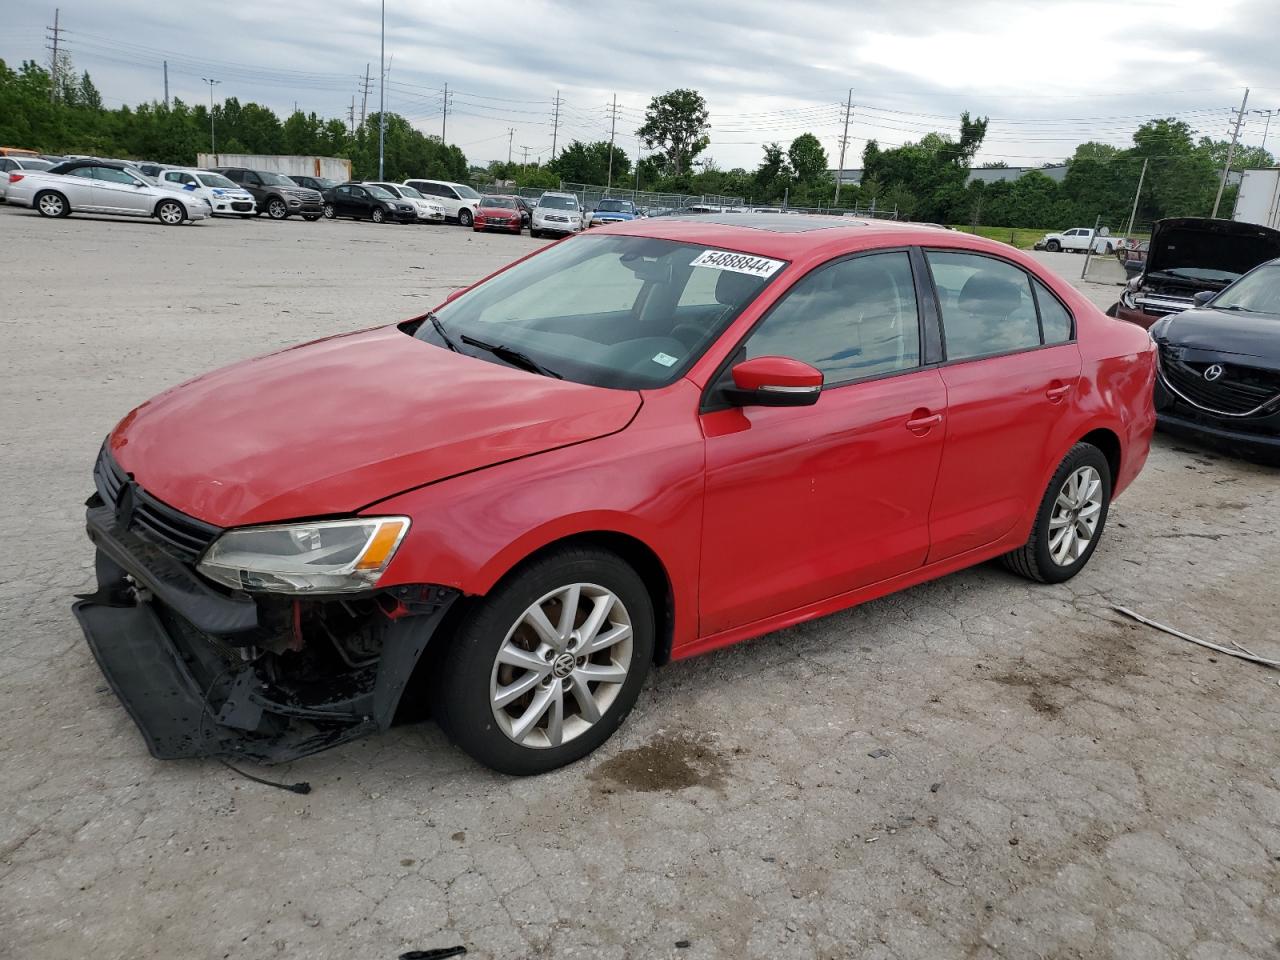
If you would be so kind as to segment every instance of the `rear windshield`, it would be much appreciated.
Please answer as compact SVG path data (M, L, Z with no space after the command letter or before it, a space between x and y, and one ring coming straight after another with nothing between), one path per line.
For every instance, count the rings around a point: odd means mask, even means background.
M39 170L48 170L54 165L52 162L38 159L17 158L21 169Z

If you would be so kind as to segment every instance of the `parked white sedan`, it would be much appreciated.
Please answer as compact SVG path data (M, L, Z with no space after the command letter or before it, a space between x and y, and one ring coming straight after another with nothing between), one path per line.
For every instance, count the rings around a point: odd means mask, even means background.
M79 159L58 164L48 171L10 172L8 176L7 201L15 205L32 207L45 217L65 217L73 213L92 213L155 218L165 225L178 225L188 220L195 221L212 216L209 201L193 195L180 195L149 180L139 171L124 162L93 159Z
M420 222L430 222L443 223L446 218L446 211L444 205L435 198L425 196L414 188L406 185L387 182L370 182L370 185L381 187L396 197L412 204L417 212L417 217Z
M219 173L191 168L165 168L159 169L153 178L160 186L193 194L208 201L213 215L239 216L245 218L256 216L256 200L248 191Z

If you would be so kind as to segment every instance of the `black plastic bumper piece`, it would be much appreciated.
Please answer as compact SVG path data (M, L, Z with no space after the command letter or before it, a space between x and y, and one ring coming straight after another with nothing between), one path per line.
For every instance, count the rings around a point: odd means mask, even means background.
M253 632L259 626L257 605L252 598L229 596L219 593L202 581L185 565L163 549L120 527L111 508L104 506L90 506L86 512L86 532L101 554L158 597L163 603L204 633L229 637Z

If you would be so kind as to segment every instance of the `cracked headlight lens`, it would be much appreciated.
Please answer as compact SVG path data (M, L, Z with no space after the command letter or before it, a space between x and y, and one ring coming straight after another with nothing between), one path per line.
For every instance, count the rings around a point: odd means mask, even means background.
M226 531L210 547L198 564L199 571L213 581L238 590L291 594L356 592L374 587L394 555L411 522L405 517L381 517L252 527Z

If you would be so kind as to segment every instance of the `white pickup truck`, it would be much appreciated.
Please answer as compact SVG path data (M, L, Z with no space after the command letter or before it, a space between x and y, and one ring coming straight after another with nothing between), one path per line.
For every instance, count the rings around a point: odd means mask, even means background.
M1049 233L1034 245L1034 249L1053 252L1066 251L1083 253L1089 250L1091 245L1095 254L1112 254L1117 246L1117 239L1110 236L1108 228L1104 227L1096 233L1092 228L1073 228L1057 233Z

